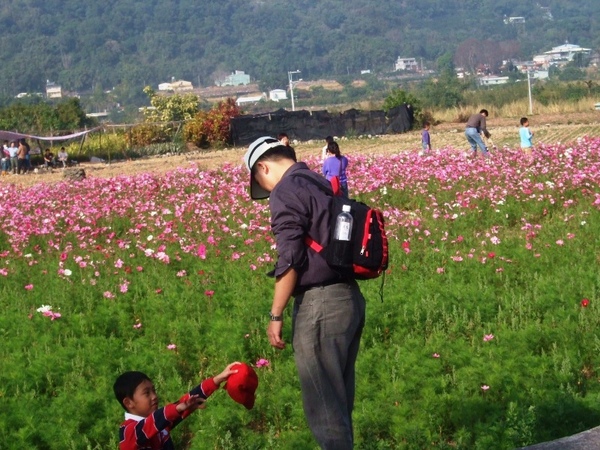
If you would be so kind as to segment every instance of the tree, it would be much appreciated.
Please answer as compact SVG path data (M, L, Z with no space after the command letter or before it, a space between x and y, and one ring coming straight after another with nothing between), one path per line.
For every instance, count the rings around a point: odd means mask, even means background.
M150 86L145 86L144 93L149 97L152 108L144 108L145 122L173 122L187 120L191 119L198 112L199 106L199 99L197 95L193 94L182 94L165 95L157 94Z

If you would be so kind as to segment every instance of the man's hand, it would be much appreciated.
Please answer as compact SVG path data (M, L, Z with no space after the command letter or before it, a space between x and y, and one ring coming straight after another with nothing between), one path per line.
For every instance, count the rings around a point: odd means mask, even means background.
M268 326L267 333L270 343L272 346L281 350L285 348L285 343L282 339L282 335L283 321L270 321Z
M191 395L187 401L178 403L175 409L181 414L187 411L190 413L198 409L202 409L206 408L205 401L206 400L198 395Z

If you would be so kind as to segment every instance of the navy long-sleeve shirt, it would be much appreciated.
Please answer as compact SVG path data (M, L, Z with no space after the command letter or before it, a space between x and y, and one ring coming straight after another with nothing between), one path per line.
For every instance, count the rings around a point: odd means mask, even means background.
M294 174L301 173L309 175L324 186L331 189L329 182L322 176L310 170L305 163L300 162L295 164L288 169L272 191L269 198L269 204L271 212L271 227L276 240L278 256L274 271L270 274L276 277L280 276L291 267L297 271L298 277L295 293L299 293L311 286L331 283L337 280L342 281L342 277L330 267L321 255L308 248L304 240L307 235L323 246L328 246L331 217L330 206L332 198L323 192L312 182Z

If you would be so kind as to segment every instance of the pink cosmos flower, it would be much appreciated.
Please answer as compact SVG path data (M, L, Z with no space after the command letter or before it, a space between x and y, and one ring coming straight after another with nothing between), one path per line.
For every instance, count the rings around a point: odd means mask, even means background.
M213 297L214 293L214 290L205 290L205 296L209 297Z
M141 266L137 266L136 269L138 272L142 272L143 271L143 267Z
M167 349L172 350L176 350L177 348L178 347L174 344L172 343L168 345L167 344Z
M560 246L564 245L564 241L560 239L556 241L556 244Z
M587 307L589 304L589 300L586 298L585 298L581 300L581 306L583 307Z
M128 285L129 283L127 281L120 285L120 291L121 293L125 293L128 292Z
M445 269L442 267L438 267L436 270L438 274L441 274L445 272Z
M117 268L121 268L123 265L124 264L122 260L120 259L119 259L115 262L114 266Z
M440 355L437 353L433 353L432 356L434 358L440 358Z
M490 386L486 385L482 385L481 388L484 392L490 389Z
M30 291L31 290L32 290L34 286L32 285L34 284L29 284L24 286L25 289Z
M257 360L255 364L257 368L269 366L270 364L270 362L268 360L261 358Z
M161 288L157 288L155 291L156 294L162 294L163 290Z
M133 326L133 328L138 329L142 327L142 323L138 321L139 322L136 322Z
M108 299L110 299L115 298L115 294L113 294L113 293L109 291L105 291L103 294L104 297Z
M197 256L204 260L205 258L206 260L206 247L204 244L200 244L197 249Z
M178 271L176 275L178 276L176 277L185 277L187 274L186 270L182 270Z
M486 342L490 341L494 339L494 335L492 334L486 334L485 336L484 334L483 341Z
M253 264L250 264L250 269L254 271L257 269L257 266Z

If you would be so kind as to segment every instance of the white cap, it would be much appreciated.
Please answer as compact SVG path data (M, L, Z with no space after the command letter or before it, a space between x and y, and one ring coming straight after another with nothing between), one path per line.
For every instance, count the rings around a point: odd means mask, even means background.
M251 143L244 157L244 162L248 171L250 172L250 195L252 199L264 199L269 197L270 193L261 187L256 181L252 175L252 169L257 160L266 152L271 149L283 145L280 141L272 137L264 136Z

